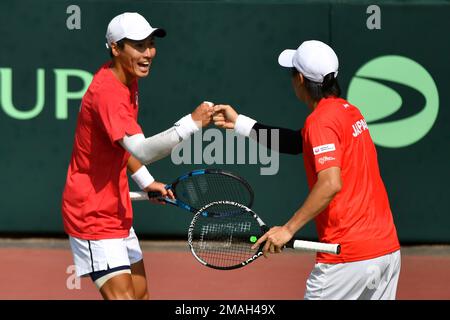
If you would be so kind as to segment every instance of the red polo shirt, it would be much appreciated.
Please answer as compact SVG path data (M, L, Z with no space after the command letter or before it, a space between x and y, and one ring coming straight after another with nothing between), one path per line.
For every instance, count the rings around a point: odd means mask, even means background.
M82 100L77 122L73 149L62 199L62 211L65 231L70 235L78 238L91 240L127 237L132 223L132 212L127 175L127 162L130 155L116 142L127 134L131 135L143 132L137 122L138 106L138 91L136 82L129 88L117 79L109 67L112 63L108 62L97 71L89 87Z
M341 168L342 189L334 198L326 209L315 218L317 231L321 242L341 244L341 255L335 255L318 253L317 262L332 263L349 262L374 258L395 251L400 248L386 190L380 175L376 150L368 129L366 122L358 109L343 99L337 98L327 98L320 101L316 108L307 118L302 132L305 167L310 190L317 181L317 173L332 166Z

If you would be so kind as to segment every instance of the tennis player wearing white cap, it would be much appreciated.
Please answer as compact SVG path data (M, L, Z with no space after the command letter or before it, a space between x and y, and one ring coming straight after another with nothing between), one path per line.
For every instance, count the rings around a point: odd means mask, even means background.
M172 192L165 189L164 184L156 181L142 164L148 164L169 155L173 147L210 122L212 113L212 103L202 103L195 110L178 121L174 126L163 132L149 138L145 137L137 121L138 113L138 80L148 75L156 54L155 37L164 37L166 33L163 29L151 27L147 20L139 14L126 12L112 19L107 28L106 37L112 60L104 64L96 73L82 101L77 121L73 150L63 194L62 205L64 228L69 236L71 247L78 276L90 276L105 299L148 299L147 280L139 242L132 227L133 220L127 175L127 167L135 181L144 191L156 191L173 198Z
M278 59L279 65L292 69L292 84L297 97L307 105L311 112L307 117L300 135L281 135L280 145L296 145L295 150L302 152L310 192L303 204L283 226L273 227L255 243L255 248L264 242L264 254L281 252L284 245L310 220L315 219L319 240L326 243L339 243L341 247L341 255L318 253L316 257L316 264L307 281L305 299L395 299L400 269L400 247L392 215L386 190L380 175L376 150L364 118L356 107L340 97L340 89L336 78L338 74L338 59L332 48L320 41L313 40L304 42L295 50L283 50ZM244 135L255 137L257 129L267 127L248 117L236 113L230 105L216 105L214 120L219 127L232 128Z

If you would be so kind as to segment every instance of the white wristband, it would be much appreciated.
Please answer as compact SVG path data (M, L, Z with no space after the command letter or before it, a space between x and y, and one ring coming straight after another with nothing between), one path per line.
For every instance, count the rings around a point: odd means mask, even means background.
M257 121L244 115L239 114L237 118L234 127L235 132L241 135L248 137L250 134L252 128Z
M188 139L192 134L199 130L200 127L196 123L192 118L191 114L188 114L182 118L174 124L175 128L175 129L180 137L184 140Z
M131 175L131 178L134 180L141 190L143 190L155 181L155 180L149 172L146 167L147 166L141 166L138 170Z

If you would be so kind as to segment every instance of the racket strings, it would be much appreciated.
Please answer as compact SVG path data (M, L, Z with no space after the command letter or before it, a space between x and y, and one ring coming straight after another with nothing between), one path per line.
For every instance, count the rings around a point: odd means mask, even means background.
M228 200L244 204L245 205L250 206L253 199L252 192L246 184L246 183L234 177L228 175L217 173L209 173L211 174L194 175L178 182L175 187L176 195L178 199L196 209L200 209L207 204L215 201Z
M191 246L197 257L211 266L222 268L228 268L239 265L257 253L258 249L251 249L251 247L262 232L257 221L253 218L252 214L234 205L214 205L206 209L207 213L203 212L198 216L192 229L192 241ZM212 212L220 212L220 214L212 214Z

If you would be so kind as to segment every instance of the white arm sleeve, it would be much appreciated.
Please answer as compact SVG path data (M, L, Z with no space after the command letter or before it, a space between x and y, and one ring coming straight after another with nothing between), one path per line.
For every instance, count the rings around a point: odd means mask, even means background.
M190 135L199 130L198 126L194 122L189 114L178 121L172 128L150 137L145 138L143 134L138 134L131 136L125 136L120 142L121 146L136 158L143 164L149 164L165 157L170 154L172 149L181 141L190 137Z
M251 133L251 130L257 121L244 115L239 114L237 118L234 127L235 132L239 134L244 136L249 137Z

